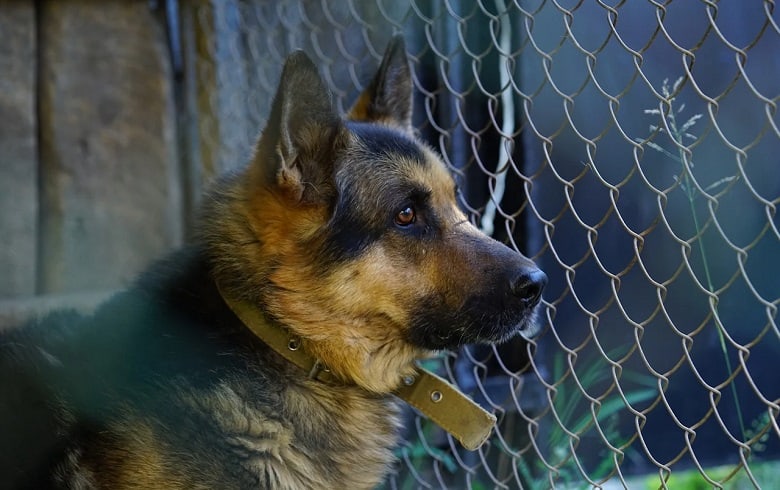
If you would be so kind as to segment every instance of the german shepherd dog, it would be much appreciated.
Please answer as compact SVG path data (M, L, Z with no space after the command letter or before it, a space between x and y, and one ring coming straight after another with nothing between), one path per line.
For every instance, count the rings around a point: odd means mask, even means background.
M375 77L344 118L334 111L329 92L309 57L298 51L287 58L267 124L246 167L221 178L205 198L197 233L189 245L156 264L126 291L117 294L88 317L61 311L27 326L6 331L0 340L0 482L7 488L269 488L277 489L370 488L380 483L393 463L400 422L398 400L390 394L413 369L415 361L443 349L456 349L468 343L493 343L536 330L536 309L547 277L527 258L479 232L457 206L455 184L441 158L417 138L411 124L412 79L403 41L397 36L390 44ZM227 299L249 304L271 322L299 337L301 348L325 365L334 378L329 383L310 377L255 336L230 308Z

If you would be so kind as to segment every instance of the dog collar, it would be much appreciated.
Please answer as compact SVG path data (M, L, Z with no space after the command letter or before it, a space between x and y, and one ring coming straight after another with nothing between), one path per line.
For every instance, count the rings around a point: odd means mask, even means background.
M471 400L454 386L435 374L418 366L415 375L405 377L393 394L416 409L454 437L468 450L476 450L487 440L496 422L496 417ZM338 378L329 371L321 361L312 357L303 350L300 340L285 329L268 321L260 311L249 303L231 299L220 290L223 299L236 316L262 341L287 360L307 372L310 378L325 382L340 382Z

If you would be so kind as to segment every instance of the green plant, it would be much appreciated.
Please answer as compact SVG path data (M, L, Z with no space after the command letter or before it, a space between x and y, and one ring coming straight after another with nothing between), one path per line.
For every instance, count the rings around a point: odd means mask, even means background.
M716 486L708 480L696 469L681 471L675 471L664 483L666 488L674 490L709 490L715 488L721 488L725 490L753 490L757 488L775 488L778 473L780 469L780 461L769 461L760 463L751 464L752 481L744 469L735 474L733 466L716 467L707 469L707 475L713 482L718 482ZM662 487L661 481L658 475L651 475L636 481L634 487L649 490L657 490Z
M452 455L447 452L428 445L421 439L430 437L436 431L442 431L432 422L426 419L421 421L422 438L417 438L412 443L407 446L403 446L396 451L396 456L400 459L408 461L407 473L400 486L401 489L408 489L417 488L417 482L414 473L426 473L431 464L432 460L437 460L451 473L457 472L458 466Z
M699 138L689 131L704 115L696 113L680 124L677 119L685 110L685 104L675 107L676 96L685 78L680 76L674 83L670 89L667 78L662 83L661 92L665 100L665 109L645 109L643 113L658 116L665 120L661 126L650 125L650 130L653 135L667 133L674 142L676 153L671 152L648 138L635 140L679 163L681 168L681 177L674 176L687 199L694 226L695 237L701 258L707 289L712 295L708 298L716 327L722 354L729 377L733 377L734 373L728 353L723 327L719 320L717 300L713 297L715 292L708 255L702 234L703 230L696 210L695 203L701 192L693 182L692 171L694 164L686 139L694 142ZM735 384L731 382L729 384L741 433L744 441L749 440ZM705 192L713 191L737 179L737 176L728 176L717 181L704 188Z
M618 394L610 395L602 399L595 418L590 410L590 403L581 390L589 391L604 381L605 365L597 360L579 363L585 367L576 373L579 384L571 380L557 384L551 407L560 423L553 421L544 436L545 443L540 448L547 463L557 468L555 479L569 488L578 487L583 480L579 463L569 449L571 438L569 432L577 434L581 438L592 434L595 424L612 445L623 446L630 439L619 433L618 424L620 412L626 409L625 402ZM517 463L519 472L524 481L525 487L533 490L549 488L550 482L546 479L540 480L540 476L548 473L548 467L539 459L527 461L519 457ZM647 387L624 393L627 401L632 405L657 396L657 389L651 377L624 371L621 378L630 380ZM601 480L606 478L615 470L614 452L604 447L599 459L592 469L586 470L590 479ZM559 352L553 357L552 368L552 380L566 380L570 375L564 352ZM609 352L608 357L613 358L615 352ZM583 489L588 486L582 482Z

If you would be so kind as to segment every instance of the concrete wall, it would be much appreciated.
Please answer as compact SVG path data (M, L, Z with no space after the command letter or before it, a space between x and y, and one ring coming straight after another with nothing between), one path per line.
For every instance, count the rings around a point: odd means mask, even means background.
M105 0L98 2L87 0L50 1L10 0L0 4L0 205L0 310L16 312L35 307L34 297L49 305L53 296L94 298L127 284L150 260L183 241L183 193L177 142L177 115L165 23L146 1ZM21 314L0 314L8 322Z

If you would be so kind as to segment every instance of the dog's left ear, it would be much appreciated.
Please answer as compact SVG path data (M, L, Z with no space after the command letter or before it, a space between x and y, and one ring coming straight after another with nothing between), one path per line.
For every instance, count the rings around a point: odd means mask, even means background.
M286 60L267 124L256 146L252 170L258 174L257 179L267 187L276 189L296 202L312 203L327 201L333 193L332 174L335 155L342 146L343 124L331 101L331 94L310 58L300 50L290 55Z
M363 92L348 113L348 119L358 121L387 123L408 131L412 129L412 83L411 72L406 52L404 38L400 35L396 35L391 40L378 70L369 86Z

